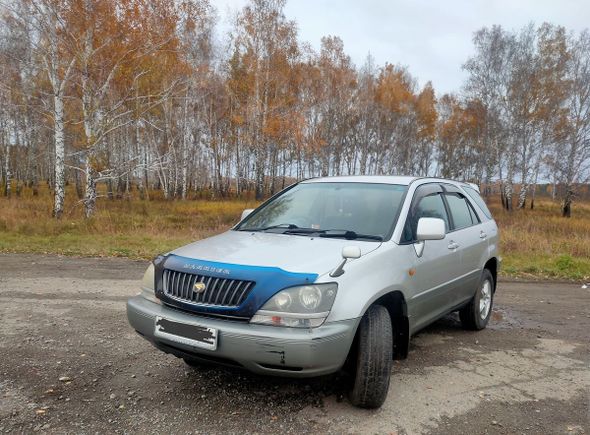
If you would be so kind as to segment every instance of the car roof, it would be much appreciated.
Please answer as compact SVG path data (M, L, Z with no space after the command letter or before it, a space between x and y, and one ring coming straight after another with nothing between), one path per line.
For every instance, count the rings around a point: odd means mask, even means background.
M420 180L423 182L445 182L463 186L470 186L479 192L479 188L476 184L460 181L435 177L394 176L370 175L352 175L350 176L334 176L313 178L302 181L301 183L332 183L336 182L351 183L367 183L384 184L407 185L411 184L413 181Z
M413 181L420 177L404 176L383 176L373 175L369 176L363 175L354 175L352 176L338 176L314 178L303 181L301 183L332 183L336 182L351 183L368 183L385 184L408 185Z

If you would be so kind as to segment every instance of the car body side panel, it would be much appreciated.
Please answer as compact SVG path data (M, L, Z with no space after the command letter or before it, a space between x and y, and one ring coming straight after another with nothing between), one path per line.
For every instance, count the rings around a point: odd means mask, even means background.
M338 282L338 292L327 322L337 321L360 317L372 303L384 294L394 291L400 291L406 295L408 290L407 285L408 270L412 267L412 258L405 252L400 252L394 243L383 243L380 248L356 260L349 260L344 267L345 274L335 279L326 274L320 277L317 282Z
M426 325L444 314L452 307L454 296L460 283L456 278L461 275L461 266L460 253L447 249L450 242L449 233L441 240L429 240L425 242L422 256L418 257L415 253L413 245L402 245L398 248L408 248L408 255L413 255L413 275L408 281L409 291L407 296L409 309L412 315L411 327L419 328Z
M501 259L499 256L499 231L497 226L494 220L489 220L482 223L482 228L486 235L487 247L487 252L484 256L484 262L491 258L496 258L499 262ZM482 266L486 263L482 263Z
M460 284L455 295L455 299L451 305L455 306L470 299L474 294L480 279L482 267L486 260L484 258L488 253L486 240L479 237L480 231L482 231L482 223L476 225L458 230L449 234L458 245L457 252L460 256L462 265L461 279Z
M339 287L337 296L327 322L343 320L362 316L371 304L387 293L398 291L402 293L406 302L407 312L411 330L417 330L444 314L451 305L448 294L455 291L454 286L459 285L449 267L453 261L458 268L458 254L449 253L443 260L446 264L438 263L435 247L430 240L431 246L426 246L423 258L418 258L412 245L397 245L391 242L382 244L381 248L357 260L349 261L344 268L345 273L337 279ZM319 277L318 282L327 282L335 280L328 275ZM440 248L447 250L445 240L435 242L445 242ZM430 254L425 253L429 249Z

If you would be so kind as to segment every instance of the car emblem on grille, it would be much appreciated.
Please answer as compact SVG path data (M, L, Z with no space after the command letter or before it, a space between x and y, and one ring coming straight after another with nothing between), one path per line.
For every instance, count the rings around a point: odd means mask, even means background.
M193 287L193 292L198 293L203 293L206 289L207 288L205 283L201 282L196 282Z

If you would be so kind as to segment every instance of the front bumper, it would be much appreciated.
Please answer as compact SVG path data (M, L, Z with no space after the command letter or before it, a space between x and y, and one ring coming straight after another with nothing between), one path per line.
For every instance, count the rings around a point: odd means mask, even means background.
M141 296L134 296L127 301L127 314L129 322L134 329L158 348L179 357L199 359L225 364L241 366L253 372L257 373L289 377L310 377L323 375L335 372L342 367L350 349L360 318L328 323L313 329L286 328L252 324L222 319L216 319L197 316L149 301ZM170 341L154 336L156 316L161 316L174 321L195 323L218 330L217 350L212 351Z

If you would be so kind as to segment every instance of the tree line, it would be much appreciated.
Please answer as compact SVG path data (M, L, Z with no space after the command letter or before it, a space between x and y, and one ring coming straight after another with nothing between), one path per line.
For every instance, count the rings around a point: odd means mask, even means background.
M564 216L569 216L577 186L590 182L590 35L587 30L578 33L547 23L512 31L495 26L478 30L473 37L474 53L463 65L468 77L461 89L438 97L430 81L421 87L408 68L394 64L376 65L370 54L362 66L354 65L337 35L323 37L319 51L298 39L296 23L284 17L285 0L251 0L236 16L222 41L215 40L216 10L208 0L16 0L0 4L0 172L5 196L28 186L36 193L40 180L47 180L54 196L53 214L59 219L63 212L66 183L72 183L88 218L96 211L97 183L105 183L109 197L126 196L134 188L144 200L154 188L161 190L165 198L186 198L205 189L221 197L253 192L258 199L276 192L294 180L317 176L356 174L382 174L433 175L470 181L485 186L500 182L503 206L509 210L534 204L535 184L541 179L560 186Z

